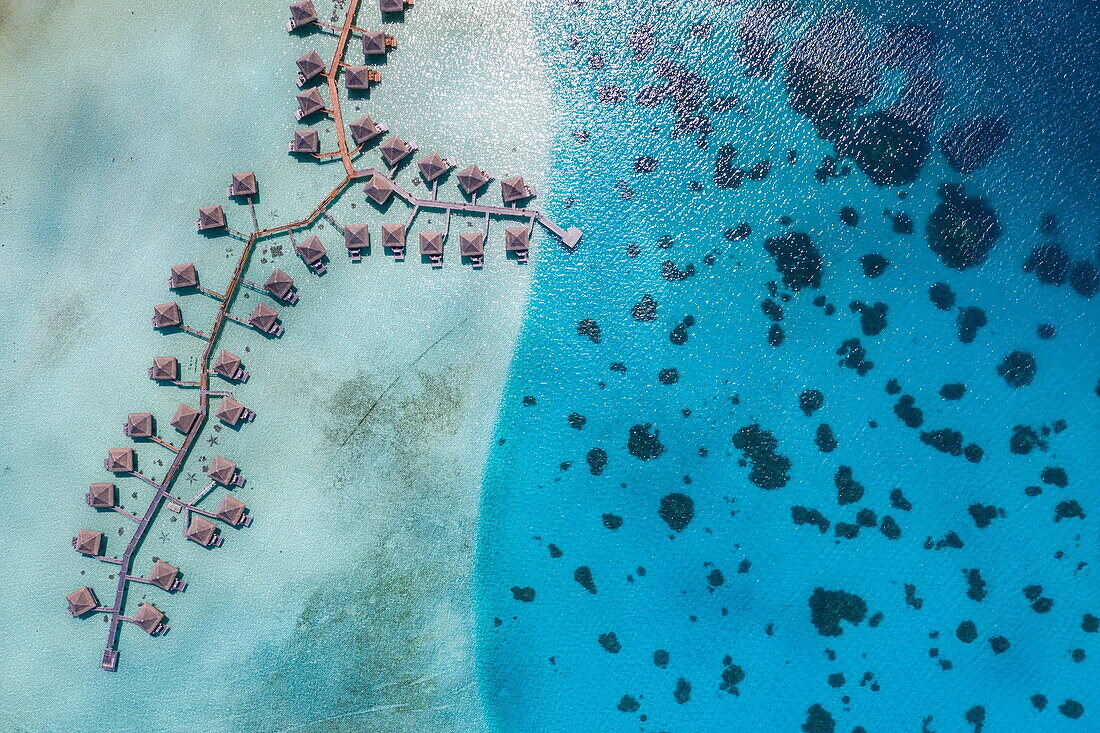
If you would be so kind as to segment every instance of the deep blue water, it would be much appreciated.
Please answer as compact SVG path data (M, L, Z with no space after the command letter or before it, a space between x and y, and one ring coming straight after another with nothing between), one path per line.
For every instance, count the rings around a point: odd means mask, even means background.
M746 76L742 4L590 2L534 9L567 121L556 147L553 215L586 231L578 253L545 252L505 398L481 508L478 623L483 694L500 731L979 731L1081 731L1097 729L1097 561L1098 310L1085 281L1097 257L1100 211L1094 200L1100 165L1100 33L1096 7L1082 3L803 4L800 14L778 14L770 75ZM857 119L877 109L906 122L903 151L930 146L920 170L898 185L876 185L849 153L835 164L848 175L817 177L823 159L851 140ZM948 197L970 213L959 229L990 231L980 207L993 211L1000 233L981 262L958 270L932 251L926 227ZM871 89L844 113L835 94L814 110L843 125L823 135L791 105L789 59L798 57L841 81L829 89ZM945 155L939 139L951 126L985 115L1008 135L975 171ZM805 234L820 257L819 283L785 282L769 249L804 241ZM903 44L892 70L877 62L886 28L921 24L935 45ZM846 26L856 29L848 54L816 53L798 39ZM1015 350L1034 358L1033 379L1014 388L997 368ZM661 66L682 84L655 107L636 102ZM937 308L928 290L945 282L956 299ZM865 352L861 360L837 353L853 338ZM1043 278L1023 267L1038 246ZM941 428L960 445L930 446ZM958 400L940 395L948 384L966 386ZM912 234L894 220L901 211L912 221ZM699 142L699 115L710 129Z

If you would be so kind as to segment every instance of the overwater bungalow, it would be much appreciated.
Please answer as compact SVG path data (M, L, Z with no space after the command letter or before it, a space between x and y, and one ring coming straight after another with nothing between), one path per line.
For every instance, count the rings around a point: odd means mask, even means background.
M295 96L299 106L296 112L296 119L300 120L314 114L325 110L325 104L321 96L318 88L314 87Z
M419 233L419 247L421 255L429 257L431 263L434 268L442 267L442 261L444 241L444 236L442 231L429 231Z
M476 165L470 165L457 174L457 179L462 190L471 195L475 194L479 189L491 180L488 173Z
M153 436L154 432L154 419L152 414L148 412L140 412L136 413L129 413L124 428L124 434L129 437L134 438L148 438Z
M483 265L484 251L484 242L485 238L483 232L479 231L467 231L460 234L459 239L461 256L469 258L473 267L479 268Z
M179 373L179 366L178 359L173 356L153 357L153 364L149 371L149 377L154 380L161 381L177 381Z
M345 85L348 90L365 90L369 89L370 84L380 82L382 78L381 73L366 66L357 66L349 65L344 67L345 77Z
M100 556L104 537L103 532L85 529L79 529L71 544L78 553L89 556Z
M226 221L224 211L220 204L208 206L200 207L199 212L199 216L196 223L196 230L201 231L222 228L226 227Z
M529 248L529 237L530 231L528 227L523 226L505 228L505 247L506 251L513 251L517 253L517 259L521 261L526 261Z
M406 232L406 227L404 223L388 223L381 226L383 247L392 251L396 260L404 260L404 255Z
M65 596L68 603L68 612L73 617L79 617L94 610L99 607L99 603L92 589L87 586L83 586Z
M108 482L98 482L96 483L91 483L86 497L86 503L93 508L112 508L116 505L117 497L117 492L115 484Z
M184 590L187 584L179 578L179 569L168 563L158 559L154 563L152 568L147 578L149 583L170 592Z
M327 255L327 250L316 235L312 234L294 245L295 252L300 256L304 263L312 268L316 269L316 265Z
M253 327L262 332L270 334L277 337L282 335L284 331L284 327L279 324L277 320L279 315L275 310L263 303L259 303L252 312L249 318L249 324Z
M238 196L254 196L258 191L258 186L256 177L254 172L231 173L231 183L227 190L227 195L231 197Z
M201 415L200 411L185 404L181 403L174 414L170 422L171 426L181 433L188 434L190 432Z
M379 174L374 174L368 181L364 188L365 194L380 206L385 205L394 191L392 182L384 176Z
M212 367L213 371L220 376L231 381L246 381L248 374L243 370L241 358L225 350L221 350L216 357Z
M314 78L325 71L326 66L321 56L315 50L311 50L296 61L298 72L296 79L297 85L301 87L310 80Z
M368 115L365 115L350 123L349 126L354 141L357 146L361 146L366 142L382 133L387 129L384 125L377 123Z
M108 450L108 455L104 462L104 466L107 471L114 473L127 473L135 471L135 454L133 448L113 448Z
M427 182L433 182L442 176L454 167L454 164L443 158L437 152L433 152L419 161L418 165L422 178Z
M199 283L198 278L197 271L193 263L186 263L178 265L171 266L168 282L169 289L184 289L196 287Z
M365 32L362 35L362 48L364 56L378 56L386 54L390 50L396 48L397 42L395 37L388 35L381 31Z
M308 129L295 130L292 140L288 146L288 153L297 154L317 154L320 152L319 137L316 130Z
M298 292L293 288L294 283L293 279L286 273L277 267L266 280L263 287L274 297L284 302L291 304L296 303L299 299Z
M290 9L291 17L289 21L286 25L287 31L293 31L312 23L316 23L318 19L313 4L311 0L304 0L290 4Z
M254 419L255 413L240 402L231 396L224 396L215 412L215 416L224 423L234 428L242 419L248 421Z
M345 226L343 232L345 239L345 245L351 260L354 262L360 261L362 249L369 248L370 244L369 225L365 224L350 224Z
M177 327L181 325L182 321L181 311L178 304L174 302L170 302L155 306L152 321L153 328L158 329Z
M222 498L215 512L215 516L219 519L231 525L235 526L242 525L246 526L251 523L251 519L245 512L247 508L245 504L235 497L229 494L225 494Z
M167 625L163 623L164 613L160 611L149 602L141 602L130 620L137 626L150 635L155 635L163 633L167 630Z
M240 485L244 482L237 479L237 464L234 462L221 456L216 456L211 462L206 475L212 480L218 483L226 486L235 485Z
M381 144L379 149L387 166L394 169L402 160L414 152L415 146L396 135L394 135Z
M405 9L406 5L413 5L413 0L379 0L380 11L384 14L389 13L402 13Z
M222 545L222 538L218 535L216 525L208 519L199 515L195 515L192 519L185 533L185 537L204 547L214 546L216 547Z
M535 196L535 190L524 182L523 178L519 176L513 176L501 180L502 198L505 204L527 199Z

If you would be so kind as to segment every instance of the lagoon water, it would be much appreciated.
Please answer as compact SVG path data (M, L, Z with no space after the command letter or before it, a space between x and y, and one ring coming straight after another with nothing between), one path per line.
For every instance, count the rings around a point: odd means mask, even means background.
M79 1L5 5L0 12L1 97L12 109L0 158L1 273L12 286L0 294L1 462L8 552L0 560L0 721L8 730L607 731L1085 731L1097 727L1097 552L1097 301L1022 269L1034 247L1058 242L1072 263L1098 262L1100 138L1097 12L1091 3L807 3L796 16L773 4L778 51L771 76L746 76L738 28L750 4L700 2L472 3L425 0L391 29L400 40L372 97L352 102L429 151L529 178L555 221L586 232L574 255L542 237L528 269L493 251L479 274L449 256L442 272L375 253L351 266L329 224L316 227L334 260L324 278L311 277L283 239L268 242L248 270L256 280L278 265L300 282L301 304L282 309L287 335L277 342L229 328L222 344L243 357L252 380L233 390L259 417L197 450L190 474L219 452L239 462L249 482L239 493L257 519L210 553L182 540L171 516L160 517L136 567L158 555L181 567L190 586L183 595L143 594L168 613L172 632L156 640L124 628L118 674L99 671L103 620L69 620L61 596L84 582L110 597L110 571L72 553L67 541L78 526L106 531L108 553L121 548L127 519L94 514L81 501L128 411L152 410L163 425L183 395L144 378L151 355L175 353L192 370L199 340L148 330L151 305L168 300L167 266L193 260L208 288L227 278L240 244L191 232L196 205L222 201L229 171L257 171L261 227L301 216L336 183L338 164L297 164L282 152L294 128L292 61L311 47L327 54L330 36L285 34L283 3L229 3L208 16L190 7ZM859 169L820 182L814 173L835 150L788 101L784 57L822 15L848 10L876 43L887 28L908 22L932 29L938 46L915 113L927 119L931 151L914 182L878 187ZM994 208L1002 232L984 264L961 271L944 266L924 236L943 183L960 183ZM936 141L949 126L980 114L998 117L1011 132L985 166L964 175L950 165ZM819 285L786 287L766 241L804 232L822 257ZM636 103L662 63L671 63L684 108ZM979 462L935 450L919 436L946 427L983 449ZM387 221L355 188L332 209L337 221ZM996 368L1014 350L1034 355L1032 383L1012 389ZM768 171L720 188L715 166L724 145L737 149L730 166ZM895 68L858 113L891 107L905 86ZM988 322L963 344L956 318L964 307L982 308ZM200 296L182 297L185 320L202 329L215 308ZM866 350L862 375L836 351L852 337ZM941 311L928 296L932 283L948 282L957 302ZM1035 429L1029 454L1010 450L1014 425ZM139 445L139 464L155 476L164 453ZM122 501L142 505L144 487L122 478ZM868 278L860 258L875 252L889 264ZM901 234L883 211L908 214L914 232ZM818 425L829 424L837 447L822 452ZM225 204L230 223L246 228L246 209ZM965 383L961 400L941 398L941 386ZM821 391L822 406L799 407L806 389ZM376 7L365 5L359 25L376 25ZM713 128L700 140L695 114ZM317 1L325 17L342 4Z

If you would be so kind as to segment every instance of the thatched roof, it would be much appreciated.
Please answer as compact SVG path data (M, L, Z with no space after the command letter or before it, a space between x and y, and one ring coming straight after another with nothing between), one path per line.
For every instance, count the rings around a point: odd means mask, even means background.
M264 287L267 291L280 298L286 298L292 289L294 282L292 278L286 273L277 267L267 279L264 284Z
M167 591L171 590L179 572L178 568L160 560L156 560L147 578L149 582Z
M375 123L369 115L365 115L348 124L355 144L360 145L381 133L381 128Z
M221 350L216 357L212 367L215 372L226 379L234 379L241 366L241 358L225 350Z
M258 303L249 318L250 325L264 331L268 331L274 324L278 316L278 312L263 303Z
M345 79L345 85L347 89L358 90L368 89L370 84L370 75L372 68L365 66L349 66L344 67Z
M484 171L479 167L475 165L470 165L457 174L457 179L461 188L468 194L473 194L490 180Z
M152 378L156 380L175 380L178 378L179 368L178 359L173 356L153 357L153 365L150 373Z
M215 413L216 417L223 422L231 426L235 425L239 422L247 408L237 400L229 395L222 398Z
M421 255L442 255L444 240L442 231L430 231L419 233L419 247Z
M308 116L321 111L325 109L325 103L319 92L318 88L314 87L296 95L296 97L302 117Z
M173 302L156 305L154 308L154 327L159 328L165 328L179 326L182 322L182 315L178 304Z
M114 473L124 473L134 471L134 452L132 448L113 448L108 450L108 457L105 464L107 470Z
M364 55L381 55L386 53L385 37L385 33L381 31L367 32L362 34L362 51Z
M406 233L406 228L404 223L389 223L382 225L382 243L384 247L403 247L405 243Z
M403 12L405 5L404 0L379 0L379 5L381 13L396 13Z
M290 147L291 152L300 153L318 153L320 149L318 131L310 129L300 129L295 131Z
M83 615L100 606L92 589L87 586L83 586L65 596L68 603L68 610L71 616L78 617Z
M104 537L103 532L85 529L79 529L74 540L74 547L78 553L95 556L100 554Z
M194 287L198 285L198 278L197 271L193 263L182 264L171 266L170 271L170 286L174 289L180 289Z
M505 228L505 249L509 251L521 251L529 249L529 228L525 226Z
M148 412L140 412L138 413L129 413L127 417L126 429L126 433L129 437L136 438L144 438L153 436L154 426L154 422L153 415Z
M155 633L160 626L164 617L163 613L150 603L146 602L142 602L138 607L131 619L138 627L150 634Z
M434 181L450 170L453 166L444 159L436 152L433 151L418 162L419 169L424 180L430 182Z
M481 231L472 232L461 232L459 239L460 241L460 254L463 256L484 256L484 235Z
M392 167L412 153L404 140L395 134L382 143L379 148L384 160L388 166Z
M389 179L379 174L374 174L368 181L364 188L365 193L380 206L384 205L388 201L394 190L392 183Z
M228 485L232 480L237 469L237 464L230 460L221 456L216 456L211 462L207 474L209 478L223 485Z
M196 421L200 416L200 411L181 402L169 424L181 433L189 433Z
M256 194L258 190L257 180L254 172L232 173L231 175L230 194L236 196L248 196Z
M360 248L369 246L370 242L369 228L368 224L351 224L345 225L344 230L345 244L347 248Z
M217 533L217 529L215 524L206 518L200 515L195 515L192 519L185 533L186 538L196 542L201 545L206 546L210 545L214 540Z
M214 514L220 519L230 524L235 525L240 523L246 508L245 504L230 494L226 494L222 498Z
M201 229L221 228L226 226L226 221L223 209L221 205L213 205L209 206L200 207L199 212L198 227Z
M307 237L295 245L295 250L304 261L308 264L312 264L319 260L327 254L327 250L316 235L311 234Z
M324 71L326 67L322 58L316 50L311 50L296 61L297 66L305 80L309 80Z
M512 176L501 180L502 197L505 203L524 199L529 197L527 187L522 177L518 176Z
M94 508L109 508L115 506L117 493L115 484L108 482L98 482L89 484L89 490L87 496L87 503Z
M292 23L295 28L305 24L316 22L317 18L313 4L311 0L301 0L290 5Z

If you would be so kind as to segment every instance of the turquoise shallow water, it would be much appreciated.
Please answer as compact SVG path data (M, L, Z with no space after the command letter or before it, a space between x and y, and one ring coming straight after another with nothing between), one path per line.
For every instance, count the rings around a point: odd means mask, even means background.
M478 568L482 685L496 730L1074 731L1095 729L1097 538L1094 526L1098 324L1095 300L1038 280L1021 267L1035 246L1057 240L1073 262L1097 262L1097 38L1088 5L879 3L859 7L815 4L775 26L780 49L771 78L747 77L737 55L743 4L598 2L572 8L544 7L536 14L567 118L556 145L556 209L587 231L583 250L540 271L510 377L486 482ZM814 172L834 150L788 102L784 56L824 13L851 9L876 43L888 25L923 22L940 44L934 69L943 94L931 133L933 149L914 183L877 187L848 160L852 174L819 182ZM943 182L961 182L995 209L1002 233L984 265L962 271L946 267L929 248L924 234ZM965 176L950 166L935 140L952 124L978 113L999 115L1012 133L984 168ZM676 137L672 102L647 107L634 101L664 62L700 78L684 84L713 127L701 149L693 132ZM764 243L793 231L807 234L823 258L820 287L786 288ZM776 440L774 451L790 463L781 487L756 484L735 437L756 425ZM736 148L735 167L771 162L765 177L720 189L714 176L723 144ZM919 434L950 427L984 451L978 463L934 450ZM1033 383L1013 390L996 370L1012 350L1028 351L1038 364ZM1049 444L1021 456L1009 449L1014 425L1047 428ZM863 374L842 366L838 347L856 337L874 366ZM970 343L960 341L956 319L963 307L981 307L987 320ZM895 71L858 113L892 106L903 85ZM863 331L854 302L886 304L885 322ZM904 394L922 411L920 428L905 425L895 407ZM943 311L930 302L929 286L948 282L957 302ZM890 262L878 277L867 277L860 259L873 252ZM915 231L899 234L883 210L908 214ZM829 424L837 447L826 453L815 443L820 424ZM824 404L804 415L800 394L820 390ZM1055 519L1068 500L1079 502L1085 517ZM943 384L967 387L958 401L941 398ZM759 440L756 464L767 474L769 451ZM1042 234L1041 219L1055 215L1059 234ZM1057 328L1051 341L1036 334L1040 323ZM738 101L720 113L710 102L733 97ZM855 226L841 220L844 206L859 214Z

